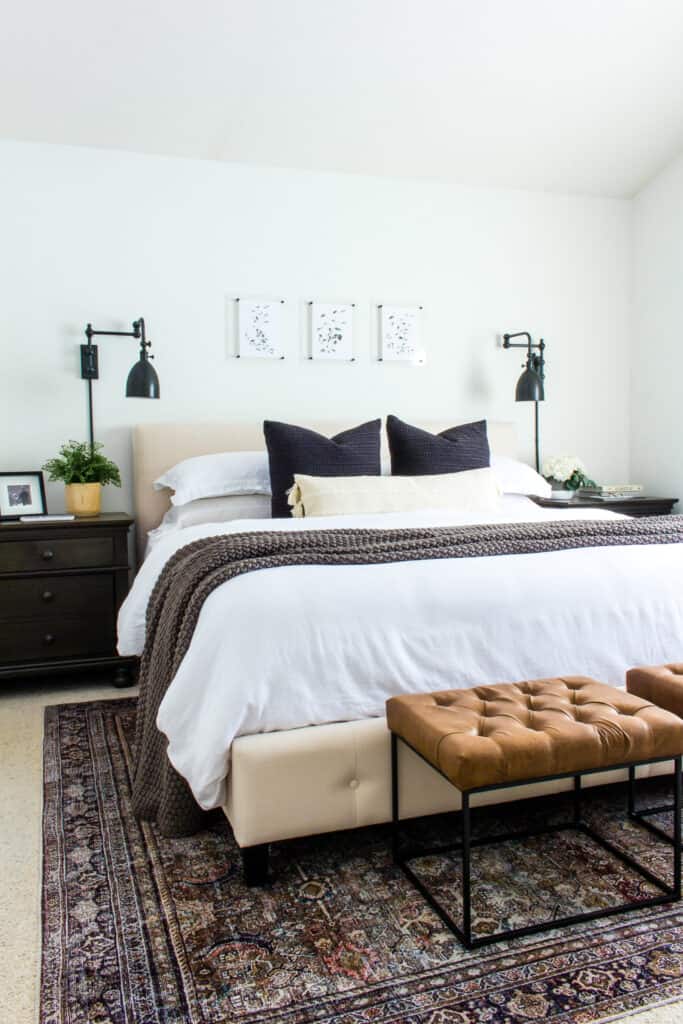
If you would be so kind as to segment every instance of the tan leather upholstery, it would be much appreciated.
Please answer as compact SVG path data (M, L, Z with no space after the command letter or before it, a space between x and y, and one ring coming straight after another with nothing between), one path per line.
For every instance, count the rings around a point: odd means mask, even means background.
M643 699L585 677L565 677L396 697L387 701L387 725L444 774L460 791L506 783L683 754L683 720Z
M637 667L627 671L627 691L633 694L671 712L683 718L683 664L677 663L659 666Z

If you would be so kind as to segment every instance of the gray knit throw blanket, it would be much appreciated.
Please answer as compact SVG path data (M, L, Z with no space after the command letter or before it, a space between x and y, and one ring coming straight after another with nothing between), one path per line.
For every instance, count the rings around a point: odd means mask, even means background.
M134 811L139 818L155 821L164 835L190 835L205 825L205 813L198 807L185 780L173 769L166 755L166 740L156 727L157 710L189 646L203 603L215 588L237 576L261 569L298 565L348 565L534 553L586 547L683 543L683 515L617 520L577 520L435 528L385 529L338 529L292 532L252 532L205 538L185 546L169 559L157 582L148 604L145 648L141 659L133 789Z

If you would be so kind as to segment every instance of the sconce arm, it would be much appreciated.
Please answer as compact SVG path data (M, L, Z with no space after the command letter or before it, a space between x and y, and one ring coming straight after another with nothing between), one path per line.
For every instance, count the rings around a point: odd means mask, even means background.
M507 349L515 347L528 348L536 347L532 341L531 335L526 331L509 334L507 333L503 335L503 347ZM510 339L517 337L527 337L527 343L513 343Z

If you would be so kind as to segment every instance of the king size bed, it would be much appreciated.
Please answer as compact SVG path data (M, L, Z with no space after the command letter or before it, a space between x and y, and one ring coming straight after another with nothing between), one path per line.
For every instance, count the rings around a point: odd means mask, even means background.
M222 807L243 852L248 882L264 878L269 842L385 822L391 819L390 746L383 710L387 696L553 676L588 675L622 687L627 667L679 660L683 621L683 543L649 543L641 539L573 547L469 557L419 557L355 564L278 564L231 578L212 589L201 606L191 640L175 669L155 719L168 745L168 758L203 809ZM265 532L310 535L312 531L425 531L476 525L482 537L506 524L534 523L539 534L547 524L588 517L586 513L546 511L521 494L504 494L495 513L477 514L437 510L200 524L163 530L143 562L119 618L119 650L126 655L143 654L148 606L165 564L191 543L199 549L204 539ZM156 530L169 506L169 491L154 490L153 482L180 460L213 452L252 451L264 448L261 425L176 424L139 426L134 433L134 500L141 560L149 531ZM402 817L411 817L458 808L453 788L406 749L400 762ZM514 432L510 424L488 423L491 452L505 458L516 455ZM482 800L519 799L519 788L487 794ZM622 518L606 511L590 513L590 518L610 524ZM527 786L529 797L565 783ZM336 425L324 423L315 428L332 435ZM428 423L426 429L438 432L444 424Z

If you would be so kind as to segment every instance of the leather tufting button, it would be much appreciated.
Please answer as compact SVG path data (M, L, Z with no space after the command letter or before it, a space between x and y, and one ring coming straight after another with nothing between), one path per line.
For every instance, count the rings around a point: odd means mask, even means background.
M354 778L349 781L349 787L353 790L357 789L359 786L359 780L355 778Z

